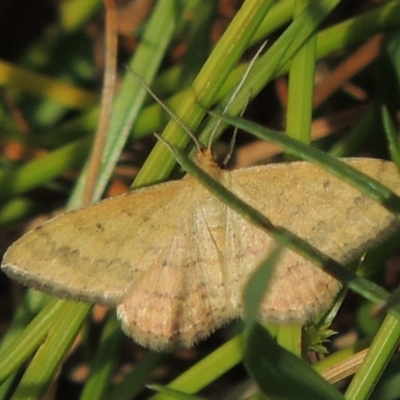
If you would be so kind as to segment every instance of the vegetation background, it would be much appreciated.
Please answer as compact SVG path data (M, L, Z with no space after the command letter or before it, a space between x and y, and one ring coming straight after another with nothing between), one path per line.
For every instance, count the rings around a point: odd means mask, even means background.
M173 157L151 134L162 131L170 118L151 100L123 64L140 74L194 131L210 122L206 111L225 101L245 71L245 66L266 39L267 45L241 94L232 106L231 114L239 113L251 93L244 117L276 131L286 131L289 135L335 156L368 156L398 160L399 48L400 1L264 0L157 0L116 1L118 38L117 88L112 117L108 118L106 150L98 180L94 179L94 199L126 192L133 181L139 186L182 175ZM400 334L396 305L388 316L371 318L374 302L384 301L399 284L399 261L393 243L363 260L358 273L378 286L353 287L365 297L349 292L329 329L338 333L323 342L331 332L327 328L303 331L303 341L312 346L302 351L297 340L301 330L291 327L289 332L266 331L248 321L244 344L239 334L244 326L240 321L220 330L194 348L167 354L149 352L122 335L112 312L96 305L91 312L89 306L56 300L17 285L0 275L0 383L0 398L113 399L175 398L256 399L398 399L400 390L400 361L396 353ZM97 127L104 70L110 67L110 54L105 52L105 5L99 0L55 2L47 1L3 0L0 9L0 133L1 153L0 176L0 241L3 251L30 227L41 223L60 209L78 207L85 180L78 177L89 155ZM241 130L229 169L282 160L281 149ZM183 148L189 140L174 123L169 123L164 136L171 142ZM223 134L214 148L222 158L228 152L232 129ZM284 350L270 339L275 333ZM150 382L163 385L147 389ZM206 139L207 128L199 135Z

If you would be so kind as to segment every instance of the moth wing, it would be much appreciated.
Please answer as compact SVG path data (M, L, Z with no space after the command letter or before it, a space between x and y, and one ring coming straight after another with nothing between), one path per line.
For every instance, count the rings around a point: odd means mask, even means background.
M191 198L189 209L175 208L177 226L170 235L168 247L164 246L162 252L144 274L133 282L117 310L124 331L142 345L157 350L166 350L177 347L190 347L210 334L216 329L235 316L231 308L229 296L225 286L221 262L224 243L219 240L219 235L225 228L207 217L211 214L217 219L225 220L226 207L219 205L216 212L214 206L209 211L207 200L214 197L193 180L193 187L188 187L187 195Z
M241 198L269 218L274 225L285 227L340 263L346 263L360 256L374 243L381 241L391 232L400 228L399 223L395 217L376 202L344 182L314 165L306 162L270 165L233 171L229 177L227 186ZM291 250L286 249L276 266L274 277L261 305L261 315L264 320L272 322L282 321L303 322L324 311L329 307L340 286L336 280ZM229 259L227 263L235 274L231 274L229 286L232 291L233 303L242 304L242 288L261 261L267 257L274 243L272 238L230 210L228 214L228 251ZM344 161L357 169L376 179L398 193L400 192L400 177L394 164L386 161L367 159L348 159Z
M133 191L124 195L104 200L88 207L66 213L49 221L42 226L28 233L11 245L5 254L2 263L2 269L9 276L21 282L51 294L72 299L114 305L122 299L133 281L151 266L163 252L169 250L171 244L169 237L177 227L175 222L170 219L178 216L173 213L180 209L183 213L187 207L185 200L186 190L190 190L183 181L174 181Z

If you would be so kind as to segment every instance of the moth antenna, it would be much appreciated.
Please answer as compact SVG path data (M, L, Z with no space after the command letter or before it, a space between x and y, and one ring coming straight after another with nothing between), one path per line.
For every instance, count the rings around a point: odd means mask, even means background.
M156 133L154 133L155 138L165 145L168 150L173 154L174 154L174 151L172 145L167 141L160 135Z
M235 89L224 108L222 114L227 114L228 111L237 95L242 88L255 62L258 58L261 53L264 49L268 41L265 41L259 48L247 67L241 79ZM218 119L213 128L210 136L207 148L210 149L215 135L217 133L218 129L222 122L221 119Z
M198 151L200 152L204 149L202 145L194 134L186 124L175 114L173 110L166 105L155 93L145 81L143 78L127 65L126 67L132 74L139 83L164 110L173 121L192 139Z
M229 150L226 156L223 161L222 165L225 166L227 165L230 160L232 156L236 140L238 129L239 128L235 127L229 146ZM251 97L251 92L250 92L246 100L246 102L239 115L241 117L243 116L244 112L246 109Z

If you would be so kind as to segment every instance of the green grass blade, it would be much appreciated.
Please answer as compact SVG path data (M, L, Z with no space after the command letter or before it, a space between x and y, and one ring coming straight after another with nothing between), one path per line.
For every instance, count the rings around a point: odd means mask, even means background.
M148 387L158 392L161 397L160 398L160 399L171 400L206 400L204 399L206 398L193 395L186 394L182 392L172 389L171 388L159 385L149 385Z
M382 118L386 134L388 141L390 154L392 159L397 165L400 169L400 148L399 135L395 126L392 120L388 110L385 106L382 109Z
M388 315L383 322L371 345L367 354L360 368L351 382L345 394L345 398L349 400L364 400L368 399L372 391L376 385L388 362L398 346L400 339L400 319L396 316Z
M125 376L123 380L110 391L108 398L122 400L130 400L142 393L144 382L147 382L154 371L162 362L167 360L168 356L162 353L148 352L145 358L138 364L135 367L132 371Z
M288 63L318 28L319 25L335 7L339 1L337 0L326 0L322 1L311 1L276 41L266 53L261 56L252 69L247 80L241 90L233 101L228 111L229 115L236 115L240 113L244 106L248 101L250 94L252 98L257 95L261 90L268 83L276 76L282 72L283 68L287 68ZM230 90L222 103L225 104L231 96L231 92L236 86L243 75L246 66L242 66L242 68L235 71L235 79L229 82ZM207 138L214 121L210 121L200 136L204 143ZM226 124L221 124L219 131L220 133L226 126ZM223 106L218 109L223 110ZM303 118L311 118L306 116Z
M147 24L139 45L129 66L132 69L142 76L145 81L152 82L168 47L173 37L175 29L185 7L185 2L181 0L156 2L154 10ZM113 115L111 119L104 160L94 198L99 200L115 167L116 163L130 133L133 123L137 117L147 95L146 91L131 74L127 71L114 105Z
M115 365L117 361L117 357L114 356L120 352L120 347L123 337L120 327L120 323L116 319L114 314L109 316L109 317L103 330L96 355L92 361L90 374L86 382L79 400L90 400L103 399L109 389L115 369Z
M60 364L76 336L76 333L80 328L84 319L90 311L90 306L64 301L54 317L52 326L48 333L45 344L41 346L30 363L17 388L13 395L15 399L22 398L27 400L41 399L56 373Z
M206 113L207 109L214 103L217 96L225 81L236 64L273 2L257 0L250 1L246 0L216 46L191 87L184 95L180 106L177 110L177 116L188 125L194 132ZM157 143L149 157L142 168L135 181L135 185L139 186L165 178L175 165L175 160L162 143ZM170 142L182 148L189 144L189 138L174 121L170 121L163 133L163 137Z
M26 163L20 167L9 171L4 170L0 172L0 199L6 199L18 194L26 193L25 192L41 185L59 176L66 171L82 165L90 150L91 139L84 138L64 146L42 157L34 159Z
M18 369L23 363L38 347L43 340L47 333L53 323L54 317L58 311L62 308L62 303L56 299L52 299L49 303L24 330L22 334L18 335L14 342L8 341L8 346L2 346L2 350L0 354L0 382L2 382Z
M193 394L196 393L214 381L220 376L241 362L243 354L242 349L242 340L241 336L237 336L224 344L203 359L195 365L186 371L168 385L169 388L189 394ZM160 400L164 399L163 394L156 394L149 399L152 400Z
M262 139L283 147L301 159L315 163L372 198L378 202L384 207L396 215L400 218L400 199L397 195L382 184L349 166L337 159L321 151L294 140L284 134L264 128L252 122L240 118L219 114L212 113L234 126L244 130Z
M316 55L316 35L313 33L299 51L293 58L290 63L288 94L288 103L286 117L286 130L288 135L304 143L309 143L311 134L312 112L314 88L314 82ZM295 10L298 15L308 3L308 1L302 0L297 0Z
M256 322L258 318L258 310L262 299L268 289L268 284L273 274L275 266L278 261L283 249L282 245L276 248L258 267L246 286L244 295L245 305L245 331L250 329Z
M268 332L261 326L257 324L253 328L248 335L245 348L245 365L250 375L256 382L264 394L280 400L307 400L311 399L316 400L343 400L344 398L335 388L326 381L309 365L298 357L277 344Z

